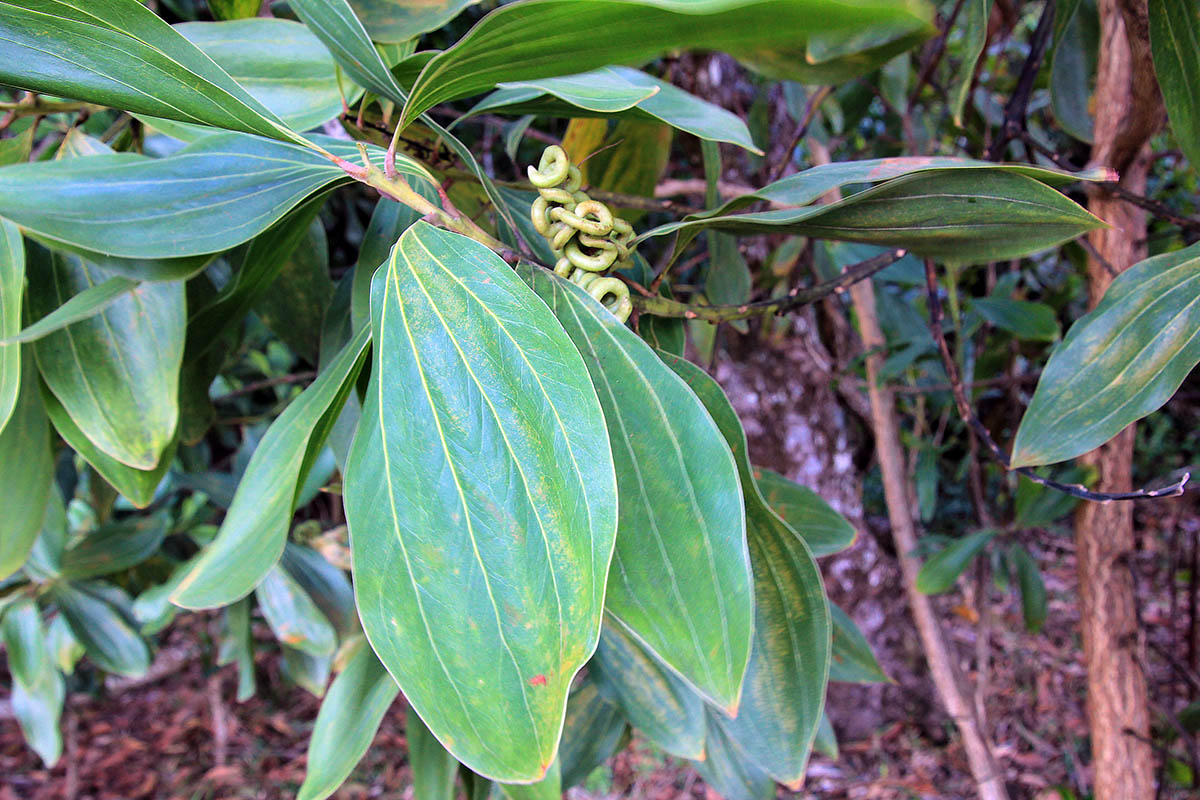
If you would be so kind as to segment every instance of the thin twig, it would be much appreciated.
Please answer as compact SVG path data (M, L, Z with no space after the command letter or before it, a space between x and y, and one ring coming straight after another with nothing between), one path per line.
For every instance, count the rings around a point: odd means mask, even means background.
M632 299L635 309L654 316L704 320L714 322L723 322L760 316L781 315L835 293L841 292L851 285L867 278L899 260L908 252L903 249L895 249L850 266L835 278L808 288L796 287L782 297L742 304L726 305L700 305L684 303L663 297L641 297Z
M832 86L820 86L809 97L801 117L798 121L792 140L780 161L771 171L766 183L772 183L780 178L793 159L793 154L805 136L821 104L832 90Z
M1040 476L1030 467L1013 468L1008 456L995 441L988 430L975 414L966 395L957 365L952 356L943 329L943 314L938 288L936 269L932 260L925 259L925 268L929 313L929 328L937 344L959 414L984 444L994 459L1006 469L1017 473L1043 486L1080 498L1103 503L1118 500L1172 497L1182 496L1191 473L1184 473L1182 477L1167 486L1155 489L1144 488L1135 491L1110 493L1094 492L1079 484L1067 484Z
M306 371L271 378L250 383L214 398L214 402L217 402L254 393L261 390L285 384L302 382L313 379L317 373L310 371Z
M909 97L907 104L907 112L911 112L915 107L920 92L930 80L945 51L945 46L950 32L965 3L965 0L957 0L938 36L931 46L928 57L923 64L918 76L915 87Z
M1016 88L1005 107L1004 119L998 137L990 144L985 159L991 161L999 161L1003 159L1005 149L1012 140L1021 138L1021 134L1026 130L1026 118L1035 80L1040 70L1041 61L1052 33L1055 7L1055 0L1046 0L1041 16L1030 42L1030 49L1021 71Z

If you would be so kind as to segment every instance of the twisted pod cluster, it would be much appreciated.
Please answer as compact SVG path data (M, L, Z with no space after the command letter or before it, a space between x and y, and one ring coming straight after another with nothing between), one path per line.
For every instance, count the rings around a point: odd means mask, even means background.
M606 274L610 269L632 266L633 228L627 221L613 215L606 204L592 199L581 190L582 178L579 168L573 165L561 147L553 145L546 148L537 167L528 166L528 178L540 193L531 208L532 222L539 233L546 238L558 258L554 272L584 288L623 323L633 310L628 287L619 279Z

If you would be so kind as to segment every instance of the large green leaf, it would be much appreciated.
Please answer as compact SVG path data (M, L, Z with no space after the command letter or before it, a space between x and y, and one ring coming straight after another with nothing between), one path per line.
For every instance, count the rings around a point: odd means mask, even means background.
M1018 429L1013 447L1013 467L1048 464L1068 460L1098 447L1131 423L1162 407L1200 360L1200 244L1182 250L1150 258L1128 269L1115 279L1096 308L1072 325L1060 346L1055 349L1041 376L1032 399Z
M170 520L167 515L160 513L149 516L138 516L101 526L67 548L63 554L61 570L63 577L75 580L91 578L118 572L141 562L156 552L168 531Z
M401 120L402 128L437 103L475 94L504 81L526 81L582 72L616 63L639 63L678 49L722 49L778 76L814 83L844 79L861 74L921 41L930 33L925 5L901 0L869 0L851 5L825 0L532 0L503 6L482 19L455 46L430 59L413 86ZM600 30L622 30L622 36L597 37Z
M406 95L379 54L351 5L345 0L290 0L289 6L328 49L350 77L358 84L385 98L401 105L406 101Z
M62 675L52 659L48 640L36 605L30 599L21 599L4 611L0 632L8 657L8 666L13 678L11 702L12 709L27 742L48 767L54 765L61 754L62 743L58 725L65 693Z
M608 624L604 627L596 654L589 665L589 673L606 696L617 706L640 733L666 752L685 758L699 760L704 758L705 718L703 700L662 665L619 625Z
M334 792L350 774L367 751L385 714L399 692L399 688L368 645L364 641L343 670L334 680L321 704L308 746L307 770L296 800L323 800Z
M343 110L343 95L340 91L335 63L326 47L303 25L287 20L271 18L252 18L223 22L194 22L175 25L175 29L218 64L249 93L293 130L302 131L313 129L338 116ZM350 103L361 90L346 85L345 97Z
M282 555L298 494L308 468L319 451L363 365L370 340L369 329L363 328L342 350L326 370L274 421L253 453L216 538L208 546L171 597L172 602L187 608L210 608L226 605L248 594L263 579Z
M149 505L171 464L175 451L175 442L170 443L154 468L149 470L137 469L121 462L101 450L82 432L69 413L43 382L41 395L46 414L61 437L73 450L93 467L107 482L134 505L142 509Z
M97 448L122 463L141 470L153 469L174 436L178 419L178 378L182 359L186 318L183 283L146 283L117 299L96 315L64 327L33 342L38 365L43 380L79 428ZM111 274L77 257L31 245L28 251L31 266L29 306L32 318L43 317L75 295L110 278Z
M103 593L83 584L54 583L49 594L58 605L75 637L84 647L89 658L102 670L132 677L141 676L149 668L150 658L149 649L131 622ZM112 587L117 593L124 594Z
M126 153L0 167L0 214L53 242L133 259L171 258L223 251L263 232L307 197L324 188L350 180L343 170L322 156L298 146L235 133L207 136L169 157L158 159ZM314 136L331 153L357 161L359 156L353 143ZM424 168L405 156L397 155L397 170L415 179L432 180ZM372 161L382 167L383 149L371 146Z
M580 357L549 311L493 252L472 240L420 222L405 231L372 286L373 369L363 414L346 469L344 499L352 542L356 596L363 626L374 648L432 731L462 763L486 777L514 782L540 780L555 757L570 680L595 649L616 525L616 484L601 409Z
M25 252L20 233L16 226L4 219L0 219L0 341L16 335L21 330L21 316L25 277ZM21 384L21 347L19 343L0 343L0 433L4 429L15 407Z
M563 736L559 754L561 787L565 790L585 780L589 774L614 754L620 746L628 727L618 708L603 697L592 680L586 679L571 692L568 701Z
M664 352L662 359L684 378L710 412L735 455L746 503L747 535L754 574L755 623L753 645L742 694L742 703L736 718L721 720L722 726L755 763L780 782L794 786L802 782L811 748L822 716L830 663L831 627L829 606L816 562L803 539L769 507L756 486L744 432L734 409L715 380L691 363Z
M1196 79L1200 72L1200 8L1191 0L1149 0L1147 12L1150 24L1150 42L1155 71L1175 137L1194 169L1200 169L1200 82Z
M263 615L280 643L314 656L325 656L334 654L337 642L336 632L331 624L302 586L282 566L274 565L255 588L255 595Z
M617 545L609 580L606 610L705 697L725 709L736 710L750 647L753 610L741 489L729 449L708 412L687 386L660 361L649 346L579 287L537 267L521 266L519 272L551 308L583 356L600 397L616 463L620 502L620 518Z
M24 564L42 526L54 476L54 459L50 444L48 423L42 406L32 352L26 351L18 378L19 391L14 409L7 424L0 431L0 466L0 493L17 501L5 503L5 513L0 516L0 580L9 576Z
M403 42L427 32L439 29L469 6L477 3L481 0L351 0L351 4L361 19L372 40L379 42L394 43Z
M770 469L755 467L754 474L760 492L773 511L804 539L815 557L821 557L841 552L853 544L857 536L856 528L814 491L789 479Z
M1 0L0 5L0 83L37 92L107 105L133 112L296 141L303 141L207 56L137 0Z
M959 264L1015 258L1052 247L1104 224L1069 198L1021 171L999 168L986 170L967 163L964 168L904 169L906 173L835 203L739 214L727 213L758 198L790 203L791 198L809 198L816 185L841 185L844 173L831 172L806 182L799 179L782 188L783 180L756 193L738 198L718 210L661 226L641 235L641 239L680 231L683 243L706 228L746 235L789 233L821 238L907 248L917 255Z
M612 66L577 75L501 84L499 89L486 97L470 110L471 114L492 110L515 114L538 114L573 117L614 114L646 121L660 121L705 140L731 143L755 153L761 153L740 117L668 83L631 67Z

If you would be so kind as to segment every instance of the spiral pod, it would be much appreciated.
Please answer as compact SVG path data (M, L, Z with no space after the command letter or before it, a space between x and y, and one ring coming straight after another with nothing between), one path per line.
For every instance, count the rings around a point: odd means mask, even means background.
M584 289L623 323L633 310L628 288L623 281L605 273L632 265L634 230L627 221L615 216L605 203L591 199L582 189L582 174L578 167L572 164L562 147L552 145L545 149L537 166L528 166L527 175L540 194L531 205L531 220L537 232L545 238L557 257L554 272Z

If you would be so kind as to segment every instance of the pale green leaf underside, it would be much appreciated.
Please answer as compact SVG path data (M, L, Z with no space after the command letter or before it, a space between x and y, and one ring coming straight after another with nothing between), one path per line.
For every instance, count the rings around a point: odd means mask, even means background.
M25 279L25 260L24 245L18 228L7 220L0 219L0 339L6 340L19 332L21 328L21 313ZM19 344L0 343L0 432L2 432L14 409L21 384L21 348Z
M510 782L538 781L555 758L570 680L595 649L616 525L616 485L602 413L580 357L549 311L494 253L472 240L419 222L404 233L373 281L372 300L373 376L346 470L344 497L352 542L356 596L364 629L373 647L435 736L462 762L481 775Z

